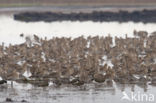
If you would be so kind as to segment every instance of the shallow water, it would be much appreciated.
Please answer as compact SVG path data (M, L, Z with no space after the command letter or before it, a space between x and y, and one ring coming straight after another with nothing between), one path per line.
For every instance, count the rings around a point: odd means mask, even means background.
M25 100L29 103L75 103L121 103L143 103L141 102L148 103L155 103L155 98L151 101L149 101L149 99L151 95L155 96L156 94L155 87L149 86L147 87L143 85L138 85L128 84L130 85L118 84L114 83L114 84L112 87L105 84L85 84L84 86L78 87L64 85L60 87L55 87L52 85L48 87L35 87L29 84L22 84L14 83L14 85L12 88L8 83L7 87L0 88L0 103L4 103L6 98L8 97L12 99L15 103L18 102L22 102L20 101ZM122 99L124 95L125 92L131 100L123 99ZM148 98L144 97L143 99L138 99L141 98L142 95L146 95L147 97ZM132 99L132 92L135 96L136 95L135 99Z
M14 83L13 87L12 88L9 82L8 85L2 86L0 86L0 103L5 103L5 99L7 98L11 98L15 103L20 102L25 99L28 103L74 103L72 102L79 103L126 103L143 103L141 102L148 103L155 103L156 101L156 87L143 85L124 84L118 84L114 83L113 87L109 86L106 86L106 84L85 84L84 86L80 87L69 86L64 85L60 87L55 87L52 85L48 87L35 87L29 84L22 84ZM21 22L13 20L12 16L1 15L0 18L0 43L4 42L7 46L10 42L12 44L16 44L23 43L25 40L19 36L19 34L24 33L25 36L30 35L36 34L40 37L45 37L45 36L49 39L55 36L60 37L64 36L67 37L72 37L74 38L83 35L86 37L90 35L95 36L97 35L102 36L106 36L109 34L114 37L115 36L124 37L126 33L128 36L133 37L133 30L135 29L139 31L140 30L145 30L151 33L156 30L156 24L148 23L148 24L128 22L129 23L107 22L93 22L89 21L83 22L76 21L76 22L65 21L61 22L52 22L48 23L42 22L29 23ZM127 93L125 94L127 94L130 99L131 100L126 99L122 100L123 94ZM151 95L155 96L153 101L149 101L149 99ZM143 99L139 99L142 95L146 95ZM133 94L137 97L136 98L132 98Z
M126 23L112 22L94 22L90 21L82 22L77 21L73 22L69 21L57 22L52 22L48 23L44 22L37 22L29 23L17 21L14 20L12 16L0 15L0 43L4 42L7 46L9 43L14 44L24 43L25 39L20 37L19 35L22 33L24 33L25 37L27 35L31 35L35 34L39 36L40 37L45 37L45 36L49 39L55 36L60 37L64 36L67 37L77 37L83 35L86 37L90 35L95 36L97 35L102 36L106 36L109 34L114 37L114 36L123 37L126 35L124 34L128 34L128 36L133 37L133 31L136 30L145 30L149 32L150 33L154 31L156 31L156 24L152 23L142 24L144 23L136 23L130 22Z

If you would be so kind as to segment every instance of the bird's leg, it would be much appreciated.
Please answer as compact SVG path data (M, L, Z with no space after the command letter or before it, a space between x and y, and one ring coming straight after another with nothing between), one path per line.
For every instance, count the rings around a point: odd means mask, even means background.
M11 86L13 89L13 81L11 81Z

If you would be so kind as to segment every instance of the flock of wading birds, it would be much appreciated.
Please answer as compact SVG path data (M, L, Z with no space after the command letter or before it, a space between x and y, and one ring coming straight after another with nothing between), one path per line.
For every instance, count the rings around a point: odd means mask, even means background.
M3 80L0 81L0 84L7 83L8 80L13 81L26 83L30 83L39 86L48 86L51 81L58 86L62 84L70 84L79 86L84 84L93 82L104 83L112 84L113 81L121 83L148 83L152 85L156 85L156 32L149 35L146 31L134 31L134 37L131 38L126 36L125 38L119 37L115 37L114 40L111 36L101 37L97 36L93 37L90 36L86 38L82 36L74 39L70 38L63 37L61 38L55 37L49 40L46 38L42 39L35 35L33 35L33 39L27 36L25 39L26 40L23 44L15 45L4 46L4 44L0 45L0 76ZM26 72L30 72L32 76L26 77L23 75ZM24 37L24 33L19 36Z

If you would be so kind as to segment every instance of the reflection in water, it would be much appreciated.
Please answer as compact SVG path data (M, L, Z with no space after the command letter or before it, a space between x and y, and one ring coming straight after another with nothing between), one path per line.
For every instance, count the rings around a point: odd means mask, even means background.
M13 101L18 102L25 100L28 102L33 103L31 102L46 103L52 103L50 102L57 103L74 103L72 102L78 103L82 102L89 103L94 103L96 102L101 103L105 102L110 103L123 103L128 102L126 103L131 103L131 101L125 100L121 100L121 99L123 95L122 93L123 91L129 95L132 92L137 94L138 92L143 94L151 94L156 95L156 91L154 91L156 88L149 85L147 90L147 85L145 86L146 85L122 84L114 83L114 85L113 86L109 86L104 83L100 84L97 83L93 84L86 84L82 86L78 87L73 86L69 85L63 85L60 87L54 87L53 85L48 87L37 87L27 84L23 84L15 83L15 85L12 89L11 86L10 84L9 84L3 88L1 86L0 91L0 102L4 102L7 97L11 98Z

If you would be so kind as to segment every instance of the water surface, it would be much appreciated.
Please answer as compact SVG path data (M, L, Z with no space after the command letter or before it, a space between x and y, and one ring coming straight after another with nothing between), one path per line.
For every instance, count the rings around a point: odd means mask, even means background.
M156 24L154 23L150 23L144 24L140 22L140 23L127 22L123 23L115 22L95 22L89 21L81 22L77 21L73 22L69 21L55 22L48 22L50 23L44 22L31 22L27 23L25 22L15 21L11 15L10 16L6 15L0 15L0 43L4 42L7 46L9 43L14 44L24 43L24 38L22 38L19 36L22 32L25 36L35 34L39 36L40 37L45 37L45 36L49 39L53 37L63 37L61 36L68 37L74 37L72 38L78 37L82 35L86 37L90 35L93 36L99 35L100 36L106 36L110 34L110 35L114 37L116 36L120 37L124 37L126 33L129 37L133 37L133 31L135 30L139 31L140 30L144 30L150 33L151 33L154 31L156 31Z
M115 82L113 86L107 86L105 83L101 84L96 84L98 83L92 84L86 84L80 87L76 87L68 85L63 85L60 87L55 87L52 85L48 87L36 87L29 84L22 84L14 83L14 87L12 88L8 83L7 87L0 88L0 103L4 103L6 98L7 97L11 98L15 103L18 102L22 102L20 101L25 100L29 103L75 103L121 103L146 103L155 103L155 99L154 97L154 101L149 101L149 100L145 98L139 100L138 97L140 97L143 95L147 95L148 99L151 94L152 95L155 96L156 94L156 88L152 86L139 85L127 84L116 84ZM131 95L132 93L136 95L136 96L135 100L131 99L132 100L122 99L124 93L125 93L131 98L132 98Z
M100 84L95 83L91 84L85 84L84 86L78 87L73 86L69 85L63 85L60 87L56 87L52 85L48 87L36 87L29 84L24 84L14 83L14 87L11 87L10 83L4 86L0 86L0 103L5 103L5 99L7 98L11 98L14 102L15 103L23 101L21 100L25 100L29 103L85 103L139 103L155 103L156 101L154 97L154 101L152 101L145 100L146 98L143 99L143 101L139 101L138 98L142 95L147 95L148 99L150 94L154 96L155 98L156 94L156 87L146 84L148 85L144 85L138 84L139 85L129 84L118 84L114 82L112 86L106 86L106 83ZM133 37L133 30L145 30L151 33L156 30L156 24L152 23L142 24L144 23L136 23L130 22L126 23L112 22L94 22L90 21L82 22L77 21L73 22L69 21L57 22L49 22L51 23L39 22L27 23L23 22L15 21L11 15L10 16L6 15L0 15L0 43L4 42L7 46L9 43L14 44L18 44L22 43L26 40L25 39L18 36L22 33L26 36L35 34L39 36L40 37L45 37L45 36L49 39L53 37L62 37L62 36L66 37L70 37L74 38L83 35L86 37L90 35L93 36L99 35L100 36L106 36L110 34L112 36L125 37L126 33L129 37ZM137 101L132 100L120 99L122 98L124 93L125 93L131 98L131 94L133 93L137 95L137 100Z

